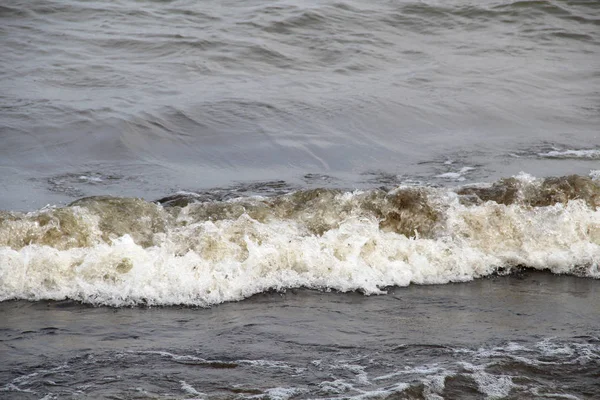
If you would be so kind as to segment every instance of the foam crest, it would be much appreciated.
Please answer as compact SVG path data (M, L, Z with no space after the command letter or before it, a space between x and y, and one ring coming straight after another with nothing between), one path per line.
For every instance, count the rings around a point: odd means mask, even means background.
M72 299L92 304L116 306L181 304L203 306L239 300L264 291L300 287L348 291L359 290L367 294L384 294L386 287L466 281L496 273L504 273L515 267L547 269L555 273L600 278L600 184L589 178L577 176L539 180L526 174L487 186L462 188L455 191L417 187L401 188L391 191L345 192L321 189L268 198L245 198L219 202L192 203L169 207L134 199L102 198L83 199L66 208L46 209L27 214L4 214L0 226L0 299Z

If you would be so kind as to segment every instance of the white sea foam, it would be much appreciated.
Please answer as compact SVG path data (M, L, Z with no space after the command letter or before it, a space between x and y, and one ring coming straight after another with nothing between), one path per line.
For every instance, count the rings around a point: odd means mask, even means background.
M304 389L294 388L286 388L278 387L266 390L264 394L257 395L248 397L251 399L255 399L255 398L259 399L280 400L287 400L295 396L300 395L308 391Z
M182 390L188 394L196 396L205 396L207 395L198 391L192 386L185 381L181 380L183 381L180 381L181 387Z
M414 374L423 375L428 375L437 374L445 371L444 368L440 367L436 365L422 365L424 366L410 367L406 367L402 370L398 371L388 374L376 377L373 381L388 380L402 376L410 375Z
M63 364L56 367L48 369L43 369L39 371L19 376L15 378L10 382L5 384L4 386L0 386L0 392L13 392L34 393L38 393L33 389L26 387L34 381L47 376L58 372L67 368L68 366L67 364ZM46 380L46 384L53 381Z
M22 389L17 386L17 385L10 383L9 383L1 387L0 388L0 392L15 392L32 393L36 393L36 392L30 389Z
M540 388L534 387L529 392L538 398L555 399L577 400L581 400L581 398L573 395L561 393L542 393L540 392Z
M321 382L306 383L295 386L261 388L261 394L240 394L239 399L288 399L301 395L311 398L331 398L363 400L396 397L422 397L428 400L441 400L457 389L457 385L465 385L477 391L486 399L498 399L530 394L537 398L578 399L573 394L565 393L559 382L540 382L535 379L528 379L528 372L521 376L521 368L513 369L510 365L536 365L548 372L566 365L574 365L577 370L593 371L600 358L600 347L595 337L580 341L570 339L546 338L538 342L525 345L509 342L491 347L471 348L444 348L443 353L438 354L436 363L414 363L401 357L393 362L386 358L359 355L350 359L340 359L337 354L320 360L313 360L310 364L320 371L316 375L314 370L304 367L304 361L250 360L240 359L226 362L253 370L257 375L273 368L279 369L281 374L299 372L299 382L310 381L317 375L326 379ZM17 377L0 388L0 392L21 392L36 393L34 389L46 384L52 379L62 379L76 366L65 364L52 368L46 368ZM140 355L158 356L178 362L189 362L226 363L219 360L210 361L191 354L176 354L165 351L129 351L119 355L123 357L132 357L137 365ZM195 399L211 397L216 393L210 391L205 392L189 380L179 380L179 389ZM81 394L90 394L94 386L78 385ZM109 383L120 377L108 376L103 379Z
M337 379L332 381L325 381L319 384L319 393L327 395L330 394L339 394L353 390L354 390L354 385L342 379Z
M463 176L458 172L449 172L441 174L435 176L439 178L452 179L457 180L461 178Z
M0 246L0 300L17 299L39 300L68 298L94 304L124 306L142 303L156 305L185 304L203 306L238 300L270 289L281 290L294 287L324 288L346 291L360 290L367 294L382 294L387 286L417 284L438 284L467 281L495 273L501 268L519 265L561 274L575 274L600 279L600 211L579 199L542 207L531 207L518 204L503 205L490 201L475 205L463 205L456 193L428 188L430 200L441 214L432 232L425 237L415 229L415 238L383 228L373 215L349 212L341 216L336 210L283 218L276 214L264 219L253 218L247 213L217 220L195 220L189 217L194 212L193 205L185 207L177 217L178 222L153 235L149 229L156 223L150 218L140 218L135 227L151 237L144 243L134 240L135 231L103 242L99 218L84 207L70 207L75 219L84 227L89 245L71 248L73 238L67 238L60 247L31 243L19 247ZM9 225L7 233L30 232L34 229L58 229L54 221L44 226L34 220L23 220L20 227ZM332 200L343 211L363 193L341 193ZM306 228L313 221L327 223L328 229L319 234ZM535 185L535 179L526 174L516 178L525 184ZM156 213L162 212L160 206L148 205Z
M538 153L539 157L552 158L566 158L589 159L600 159L600 150L596 149L580 150L567 149L569 150L555 150L543 153Z
M78 177L79 180L92 183L96 183L103 182L103 179L99 177L95 176L89 176L83 175Z
M360 365L354 364L343 363L338 366L338 368L347 370L356 375L354 379L358 384L365 385L369 385L370 383L368 378L368 374L365 367Z
M390 397L395 394L403 392L411 386L407 383L399 383L388 387L366 391L361 390L359 394L351 395L346 395L339 397L327 397L327 399L334 400L361 400L380 399L384 399Z
M503 375L497 375L489 373L485 371L485 366L479 365L474 365L467 362L463 362L463 367L468 371L470 376L474 379L478 386L480 392L484 394L488 400L506 398L512 389L520 387L520 386L514 383L511 376Z
M466 166L468 167L463 167L458 170L459 171L448 172L437 175L435 177L439 178L461 182L466 180L465 176L464 175L476 169L474 167L470 167ZM446 163L444 164L448 165L452 165L450 164Z

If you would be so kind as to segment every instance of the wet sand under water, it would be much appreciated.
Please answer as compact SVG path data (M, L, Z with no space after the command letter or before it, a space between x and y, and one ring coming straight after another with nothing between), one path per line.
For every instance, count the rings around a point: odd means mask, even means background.
M336 392L323 389L323 382L348 379L355 386L339 389L345 397L361 392L361 387L380 388L388 373L420 365L447 369L458 362L480 360L474 353L499 346L509 354L515 346L533 346L543 340L558 348L560 343L586 345L593 356L578 370L583 374L559 393L580 390L583 397L600 392L600 387L592 376L599 365L600 343L597 337L600 326L600 280L555 275L542 272L523 271L509 276L497 276L466 283L392 288L386 296L364 296L359 293L331 293L302 289L256 295L243 301L223 304L208 309L183 307L129 308L92 307L68 301L56 302L9 301L0 304L0 346L3 360L0 375L4 396L18 398L53 393L68 397L82 394L120 398L193 396L195 392L218 398L259 394L272 398L281 398L273 388L292 388L287 397L329 397ZM533 374L528 383L574 363L557 361L544 373L542 358L540 370L524 371L518 368L517 374ZM343 371L349 360L354 360L354 372ZM459 388L458 393L466 396L470 390ZM559 384L562 376L558 375L550 379ZM570 368L561 373L573 374Z

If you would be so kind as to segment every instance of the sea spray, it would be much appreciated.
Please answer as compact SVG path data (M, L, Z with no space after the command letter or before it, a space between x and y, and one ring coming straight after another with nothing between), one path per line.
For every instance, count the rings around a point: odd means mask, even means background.
M0 225L0 299L71 299L98 305L125 306L140 304L161 305L181 304L203 306L242 299L267 290L303 287L344 291L360 290L366 294L383 294L386 287L466 281L496 273L504 273L516 266L550 270L554 273L600 278L600 182L580 176L539 179L523 174L490 185L465 187L454 190L423 187L400 187L388 192L381 190L349 192L324 189L299 191L274 197L247 197L225 201L195 202L193 196L180 196L176 205L147 202L139 199L103 197L81 199L64 208L49 208L25 214L3 213Z

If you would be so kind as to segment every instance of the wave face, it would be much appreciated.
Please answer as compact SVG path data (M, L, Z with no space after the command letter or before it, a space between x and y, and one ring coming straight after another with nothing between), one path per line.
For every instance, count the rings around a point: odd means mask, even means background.
M12 299L72 299L97 305L128 306L140 304L205 306L242 299L262 291L301 287L382 294L387 286L417 284L443 284L510 272L515 267L546 269L555 273L600 278L600 181L582 176L538 179L522 174L489 185L467 186L452 190L419 186L398 188L390 191L378 190L348 192L330 189L302 190L270 197L247 197L221 201L198 201L198 195L184 193L162 199L154 203L132 198L94 197L81 199L64 208L48 208L26 214L0 213L0 301Z

